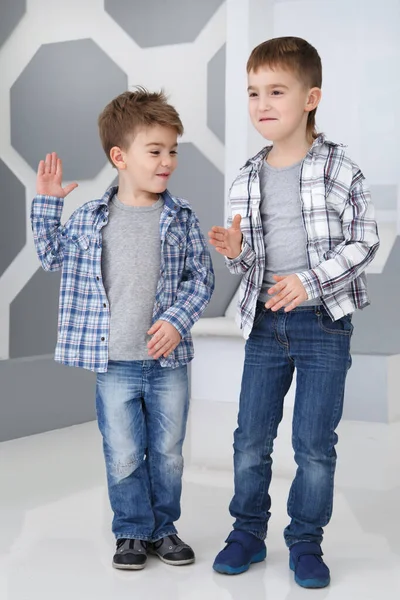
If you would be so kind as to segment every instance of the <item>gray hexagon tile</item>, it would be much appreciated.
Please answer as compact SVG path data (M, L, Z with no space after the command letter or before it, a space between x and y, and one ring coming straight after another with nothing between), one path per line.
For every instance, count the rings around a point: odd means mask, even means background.
M209 62L207 68L207 125L224 144L225 142L225 92L226 70L226 44L220 48L220 49Z
M216 11L223 4L225 0L147 0L134 3L130 0L105 0L104 4L106 12L127 32L138 45L142 48L193 42Z
M55 349L57 332L58 308L58 303L60 280L60 272L49 273L39 268L12 302L10 306L10 358L15 358L53 354Z
M112 98L127 89L128 84L126 75L103 51L92 39L86 39L42 45L11 88L11 141L13 146L35 171L39 161L48 152L57 151L62 159L64 167L64 178L81 180L94 178L107 162L99 140L97 125L98 115Z
M25 187L0 158L0 206L2 217L0 221L0 277L24 246L26 242L26 226Z
M26 0L1 0L0 5L0 47L2 46L21 19L26 11Z
M362 311L357 311L353 319L355 329L352 344L352 353L363 354L372 354L389 355L400 354L400 313L398 309L398 300L400 296L400 235L395 240L391 253L381 274L368 274L368 287L371 305Z
M208 231L214 225L224 225L224 177L208 159L191 143L181 143L179 147L179 156L178 167L172 176L169 188L172 194L188 200L193 207L199 219L202 231L208 241ZM216 286L214 294L210 303L204 314L204 317L212 317L223 316L240 282L240 278L230 274L225 265L223 257L216 253L213 247L209 245L216 276Z

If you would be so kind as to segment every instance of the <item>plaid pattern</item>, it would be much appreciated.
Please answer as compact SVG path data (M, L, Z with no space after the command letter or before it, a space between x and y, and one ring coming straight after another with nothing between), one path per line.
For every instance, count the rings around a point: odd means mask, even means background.
M64 199L37 195L32 203L31 220L36 249L43 268L48 271L62 270L60 292L57 344L55 354L55 360L67 365L80 367L98 372L106 372L108 363L108 348L110 317L109 304L103 284L101 270L102 227L108 223L108 203L119 188L111 186L100 200L90 201L75 211L66 224L60 225ZM159 358L160 365L167 367L177 367L188 363L193 357L193 346L190 330L201 315L210 300L214 287L214 274L210 255L196 215L186 201L173 197L167 191L163 194L164 206L160 221L161 253L161 266L153 313L153 322L160 319L170 322L180 333L182 341L169 358Z
M309 269L297 274L306 289L309 300L320 297L332 320L336 320L358 308L362 309L369 304L364 270L372 260L379 246L379 238L368 186L358 166L347 157L344 147L326 140L325 136L319 135L303 161L300 180L300 192L303 220L307 236L307 250ZM231 273L243 275L236 319L246 339L251 332L257 300L261 289L266 261L262 222L259 208L261 199L260 194L259 172L263 162L271 149L269 145L247 162L232 185L230 192L230 208L229 227L234 216L238 214L242 215L241 228L244 239L242 254L234 260L225 260Z

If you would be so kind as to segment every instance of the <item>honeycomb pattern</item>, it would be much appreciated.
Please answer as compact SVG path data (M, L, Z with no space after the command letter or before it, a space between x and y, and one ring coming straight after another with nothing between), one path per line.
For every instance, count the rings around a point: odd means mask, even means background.
M207 73L207 126L215 133L222 143L225 143L225 100L226 46L224 45L215 55L208 64Z
M25 210L25 187L0 158L0 202L2 217L0 221L0 278L11 263L24 246L26 242Z
M46 272L39 268L12 302L10 306L10 358L45 355L54 353L56 341L58 309L58 301L60 281L60 274Z
M136 2L133 11L131 0L105 0L104 5L106 10L110 15L132 38L141 48L187 43L193 42L217 9L223 4L224 0L204 0L200 1L171 0L160 2L160 0L147 0L143 2Z
M26 11L26 0L1 0L0 7L0 48L8 38L19 22Z
M11 88L11 141L13 146L35 171L39 161L48 152L56 149L63 160L65 179L90 179L96 176L107 161L98 139L97 120L98 115L111 98L127 89L127 75L104 52L92 39L42 45ZM43 73L51 73L51 77L43 77Z

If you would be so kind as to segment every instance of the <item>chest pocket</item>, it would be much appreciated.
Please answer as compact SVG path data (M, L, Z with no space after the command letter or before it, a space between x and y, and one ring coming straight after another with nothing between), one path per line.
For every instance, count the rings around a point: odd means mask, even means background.
M182 275L184 265L186 250L186 241L184 232L177 227L172 223L168 229L165 236L165 242L163 248L163 260L165 272L174 275L174 279L179 279Z
M176 231L174 230L168 230L166 234L166 242L171 246L177 246L181 249L184 245L184 237Z
M70 229L64 228L61 232L61 237L66 247L66 251L81 251L85 252L89 250L90 244L90 237L81 233L79 234Z

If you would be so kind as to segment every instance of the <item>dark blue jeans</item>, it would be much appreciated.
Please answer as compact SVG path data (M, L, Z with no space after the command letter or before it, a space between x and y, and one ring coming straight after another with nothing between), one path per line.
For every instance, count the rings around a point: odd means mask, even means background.
M177 532L173 522L179 520L183 465L182 448L185 435L189 403L187 366L174 369L161 367L157 360L143 361L109 361L108 372L98 374L96 396L98 423L102 434L110 501L114 516L112 529L116 538L132 538L155 541Z
M291 521L283 534L288 547L299 541L322 542L323 528L329 522L332 512L337 435L335 431L341 419L346 375L351 364L350 341L353 328L350 315L333 323L323 307L300 307L288 313L267 311L262 303L258 304L253 328L246 345L237 430L234 435L235 494L230 505L230 513L236 520L233 528L250 532L262 540L266 537L271 501L269 494L271 474L273 444L283 413L284 398L290 388L295 368L297 372L297 384L293 419L292 440L297 470L288 498L288 513Z

